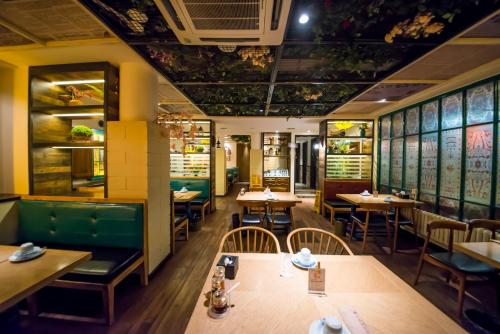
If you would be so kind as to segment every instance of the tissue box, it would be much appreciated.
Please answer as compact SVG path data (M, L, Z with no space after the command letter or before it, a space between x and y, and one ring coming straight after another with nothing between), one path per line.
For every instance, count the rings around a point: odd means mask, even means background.
M234 279L237 273L238 269L238 256L228 255L222 255L217 264L217 266L224 266L225 268L225 277L228 279ZM232 262L231 264L225 265L225 260L227 256Z

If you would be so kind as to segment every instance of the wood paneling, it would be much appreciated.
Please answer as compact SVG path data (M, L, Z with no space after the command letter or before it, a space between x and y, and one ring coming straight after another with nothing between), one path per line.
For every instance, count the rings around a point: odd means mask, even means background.
M70 193L72 188L71 171L71 150L52 149L51 147L45 148L32 148L33 180L33 194L65 194Z

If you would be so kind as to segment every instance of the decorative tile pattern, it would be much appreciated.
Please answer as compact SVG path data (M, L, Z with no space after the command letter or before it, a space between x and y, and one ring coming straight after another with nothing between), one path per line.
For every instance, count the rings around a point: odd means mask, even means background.
M390 140L382 140L381 145L381 153L380 157L381 161L380 180L380 183L384 185L388 185L389 183L389 166L390 144Z
M406 149L405 155L406 153L405 162L406 166L405 173L405 184L404 188L409 190L413 189L417 189L418 183L419 154L419 144L418 135L408 136L405 143Z
M448 129L462 126L462 117L463 119L462 112L463 110L462 105L463 95L461 92L456 94L446 97L442 99L442 129Z
M402 185L403 158L403 147L404 141L403 137L398 139L393 139L392 142L391 176L391 185L392 187L400 189Z
M422 135L422 151L421 170L420 191L423 193L432 194L436 193L437 160L438 146L438 137L437 133L428 134Z
M390 116L388 117L386 117L382 118L381 133L382 138L385 139L390 138L391 120Z
M492 156L493 134L493 127L490 123L489 125L480 125L467 128L467 133L465 186L465 200L482 204L490 204L491 184Z
M392 123L393 129L393 137L399 137L403 136L404 130L404 125L403 112L400 112L393 115Z
M438 100L431 102L423 105L422 110L422 132L426 132L435 131L438 129Z
M409 108L406 112L406 121L405 125L406 129L406 135L410 135L419 133L419 110L418 106L410 109Z
M454 130L443 131L441 135L441 150L440 195L451 198L459 199L460 195L461 167L462 141L462 129L456 129Z
M467 91L467 124L475 124L492 121L493 117L493 83L491 82L486 84L472 88Z

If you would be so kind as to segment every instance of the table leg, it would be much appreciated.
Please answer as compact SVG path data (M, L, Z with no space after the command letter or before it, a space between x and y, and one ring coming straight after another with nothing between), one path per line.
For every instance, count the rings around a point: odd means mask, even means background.
M187 217L188 217L189 223L194 223L194 218L192 213L191 202L189 201L187 202L185 202L185 209Z
M16 306L14 306L0 313L0 330L2 333L15 334L21 333L20 323L19 308Z

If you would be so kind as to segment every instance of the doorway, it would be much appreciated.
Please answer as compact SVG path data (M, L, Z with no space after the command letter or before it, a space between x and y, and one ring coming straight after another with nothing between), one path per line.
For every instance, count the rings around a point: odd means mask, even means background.
M294 180L295 186L295 193L308 194L314 194L317 187L318 177L317 179L318 167L319 139L318 136L310 136L296 135L295 140L296 147L295 154L295 176Z

